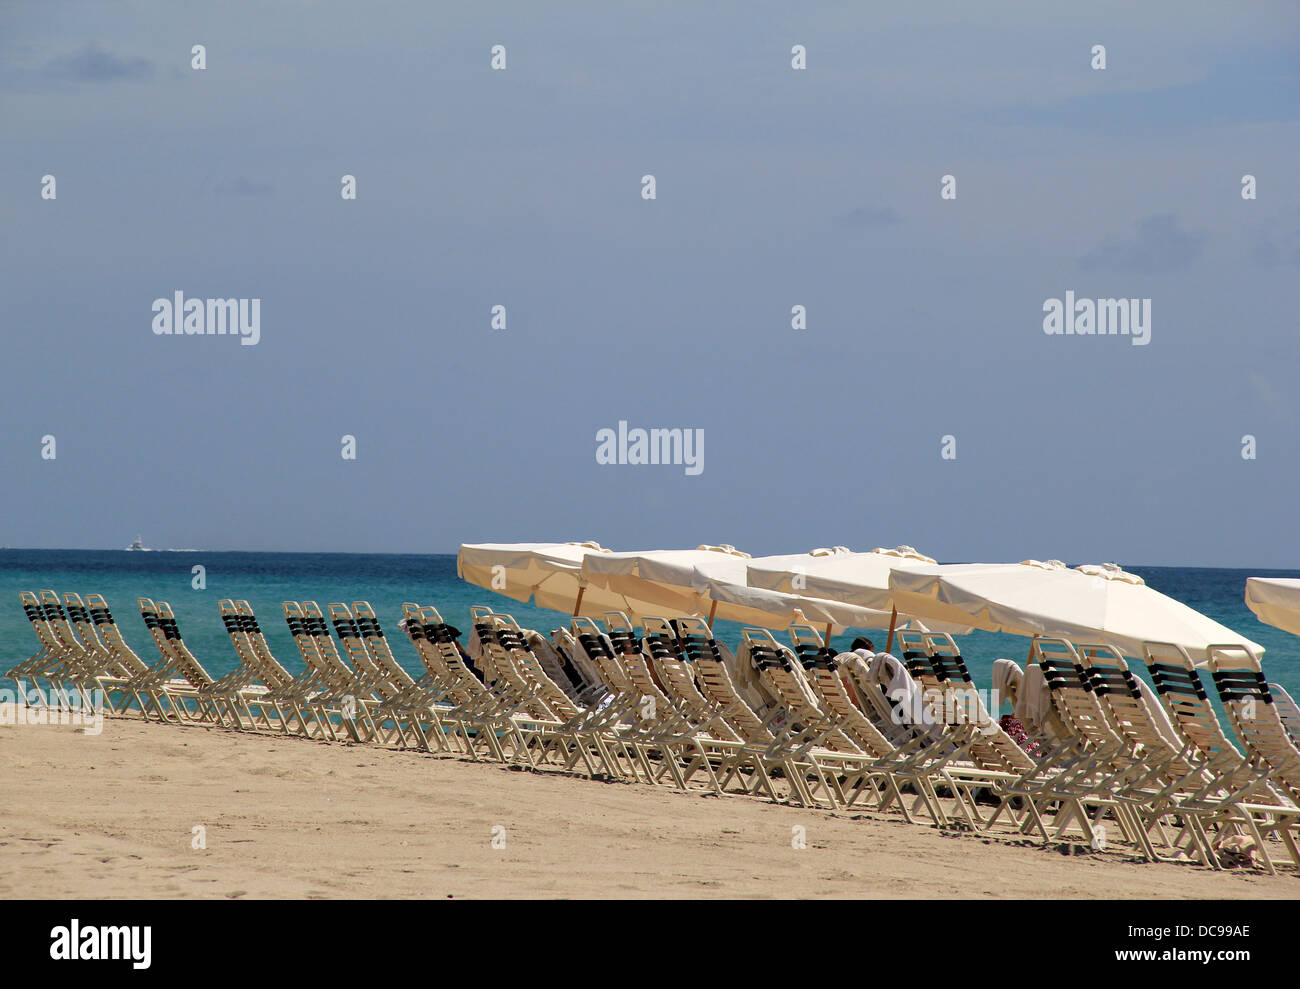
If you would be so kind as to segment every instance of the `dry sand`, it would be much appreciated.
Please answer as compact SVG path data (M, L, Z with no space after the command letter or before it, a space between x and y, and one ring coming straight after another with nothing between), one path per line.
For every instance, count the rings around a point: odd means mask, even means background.
M220 897L1080 897L1294 898L1300 891L1300 878L1126 861L1120 856L1064 855L1059 850L953 834L884 817L783 807L754 798L701 796L641 785L615 784L402 751L110 719L99 737L62 726L0 726L0 895L7 898ZM806 828L807 848L792 849L793 827ZM206 829L206 849L191 848L197 825ZM496 827L504 828L504 848L492 847Z

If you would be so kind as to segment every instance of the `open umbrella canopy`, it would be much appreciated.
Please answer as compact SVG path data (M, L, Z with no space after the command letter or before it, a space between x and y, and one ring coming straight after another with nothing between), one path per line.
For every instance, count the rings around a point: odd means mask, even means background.
M647 604L608 589L588 587L582 572L583 561L588 557L609 555L610 551L593 542L564 543L464 544L458 552L458 576L470 583L487 588L522 602L532 600L540 607L568 613L597 617L608 611L621 611L631 614L643 611Z
M849 627L864 628L885 627L889 621L889 613L822 599L799 593L790 593L747 586L748 567L756 561L732 558L703 561L695 567L694 584L708 600L715 617L773 629L784 629L793 624L830 625L832 634L839 634ZM829 555L836 550L815 550L805 556Z
M933 630L961 634L969 631L972 624L966 614L957 608L945 609L928 598L919 600L923 610L917 608L906 591L897 591L891 586L890 576L897 569L934 568L935 560L903 545L895 549L878 549L861 553L841 552L824 555L805 554L769 557L752 561L747 568L747 583L751 587L798 594L842 603L888 615L896 609L900 621L919 617Z
M1300 579L1251 577L1246 580L1245 602L1252 612L1262 621L1296 635L1300 635Z
M693 550L659 550L591 555L584 562L584 573L591 586L637 598L650 603L661 615L690 615L719 618L772 629L787 628L792 622L822 625L829 623L841 629L853 625L879 624L881 614L798 595L748 588L744 584L750 556L730 546L700 546Z
M1236 644L1261 654L1264 648L1212 619L1145 585L1143 579L1112 564L1069 568L1059 561L1027 561L1016 564L963 564L896 570L890 582L900 595L905 594L924 619L926 598L933 602L934 614L950 615L954 608L966 614L970 623L982 629L1026 636L1038 634L1063 637L1073 642L1107 644L1130 656L1141 657L1144 641L1170 642L1182 646L1199 663L1208 644Z

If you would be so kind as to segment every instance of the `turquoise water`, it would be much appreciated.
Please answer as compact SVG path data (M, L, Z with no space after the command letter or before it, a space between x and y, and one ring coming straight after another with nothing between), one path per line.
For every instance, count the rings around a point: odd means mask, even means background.
M143 596L170 602L187 645L214 676L235 668L236 659L218 615L217 602L226 597L249 600L275 654L292 672L303 666L281 615L284 600L315 600L324 608L329 602L367 600L373 605L400 661L412 672L421 672L415 651L396 628L403 601L437 606L446 621L468 632L470 607L482 603L515 616L521 625L547 632L567 622L567 615L526 605L459 580L453 555L418 555L0 550L0 671L36 652L37 642L18 602L19 591L46 589L104 594L126 640L149 663L158 657L137 609L136 598ZM1300 639L1258 621L1243 603L1246 576L1300 576L1300 572L1198 568L1125 567L1143 577L1152 586L1266 646L1264 665L1268 676L1300 699ZM1024 665L1028 639L977 631L961 639L961 648L978 683L987 688L993 660L1005 656ZM740 625L719 621L714 631L734 646L740 639ZM193 565L206 567L206 590L191 587ZM835 638L835 645L847 649L856 631ZM885 631L869 630L878 648L884 648Z

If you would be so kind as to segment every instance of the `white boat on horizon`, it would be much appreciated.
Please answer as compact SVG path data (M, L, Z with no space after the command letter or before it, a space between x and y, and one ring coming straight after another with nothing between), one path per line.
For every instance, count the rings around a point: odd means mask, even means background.
M134 541L126 549L126 551L150 551L150 548L144 546L142 540L142 536L138 534Z

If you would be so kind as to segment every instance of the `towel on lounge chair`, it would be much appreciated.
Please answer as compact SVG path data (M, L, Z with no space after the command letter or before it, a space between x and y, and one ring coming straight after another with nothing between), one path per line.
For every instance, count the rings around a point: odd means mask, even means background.
M840 653L835 656L834 660L841 674L851 680L857 693L864 695L868 689L875 690L879 689L871 673L870 658L875 654L863 649L859 649L849 652Z
M869 661L870 679L884 688L887 695L901 710L901 716L908 721L915 720L912 713L924 710L921 697L921 688L908 672L900 660L888 653L873 653ZM867 652L859 649L858 654Z
M1012 660L1001 658L994 661L992 673L992 686L1000 702L1004 701L1009 704L1015 709L1024 679L1024 673L1020 666Z
M578 700L583 686L580 674L570 666L566 669L565 659L561 657L542 633L531 629L523 629L525 644L537 659L545 675L572 701Z
M568 665L580 680L579 691L593 690L604 694L606 688L598 670L579 641L575 638L569 629L558 628L552 631L550 646L562 659L567 658Z
M781 703L762 682L754 665L748 642L742 644L738 653L730 656L729 650L724 651L723 655L737 692L749 707L760 717L764 717ZM720 642L719 647L726 649Z
M864 649L837 654L835 660L840 676L851 684L864 714L896 745L902 745L913 736L909 714L915 707L905 705L896 710L872 671L872 662L877 654Z
M1054 717L1050 692L1040 666L1032 663L1023 673L1022 681L1017 692L1017 697L1013 710L1016 717L1031 734L1047 730Z

